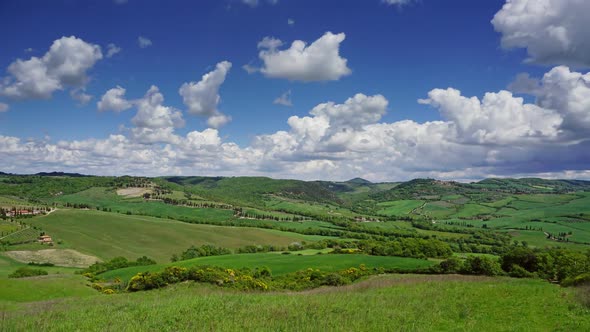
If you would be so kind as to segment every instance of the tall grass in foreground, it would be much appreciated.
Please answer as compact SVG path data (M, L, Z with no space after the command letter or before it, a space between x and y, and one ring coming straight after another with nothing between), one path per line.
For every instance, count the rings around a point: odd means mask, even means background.
M30 331L48 330L69 331L240 331L244 330L273 331L436 331L444 330L463 331L583 331L590 330L590 310L575 301L574 289L566 289L538 280L533 280L446 275L440 276L392 275L374 277L360 283L338 288L322 288L300 293L249 293L220 290L213 287L190 283L176 285L156 291L72 299L55 302L25 304L4 314L1 326L7 331L25 330Z

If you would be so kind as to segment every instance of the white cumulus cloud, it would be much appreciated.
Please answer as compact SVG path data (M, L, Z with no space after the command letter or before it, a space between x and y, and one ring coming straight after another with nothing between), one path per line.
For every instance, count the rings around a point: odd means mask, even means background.
M575 136L585 136L590 130L590 73L583 74L583 73L572 71L567 66L559 66L553 68L548 72L539 80L528 77L528 91L523 91L536 97L536 104L545 109L553 110L558 113L563 120L560 128L569 134ZM524 80L521 75L520 83Z
M588 74L576 72L566 67L555 67L534 83L535 103L529 103L507 91L489 92L479 96L465 96L457 89L432 89L421 102L440 112L441 120L420 123L410 120L387 122L382 120L390 102L382 95L357 94L341 102L325 102L313 107L306 116L292 116L287 119L287 129L256 136L249 145L242 146L220 137L218 130L210 128L202 131L191 131L183 136L174 131L184 123L180 112L163 104L164 99L157 87L151 87L144 97L135 102L137 113L132 121L133 127L124 129L122 133L98 139L53 142L42 140L28 140L0 134L0 168L6 171L35 172L51 169L98 174L126 174L159 175L165 174L260 175L288 178L341 180L359 176L372 180L401 180L418 177L429 177L471 180L491 176L533 176L578 178L590 178L590 124L588 120ZM209 121L225 121L215 115Z
M120 112L128 109L132 107L133 103L125 99L126 89L118 86L109 90L103 95L101 99L97 104L97 109L102 112L105 111L111 111Z
M438 109L443 117L451 122L453 126L457 131L458 138L461 142L484 144L506 144L517 141L522 142L529 140L537 142L547 139L555 139L559 133L559 127L563 121L561 117L552 110L544 109L532 104L524 104L523 99L513 96L509 91L501 91L497 93L486 93L481 101L476 97L469 98L462 96L459 90L450 88L445 90L436 88L428 93L429 99L419 101L423 104L429 104Z
M28 60L18 59L10 65L7 70L10 76L0 83L0 95L10 98L22 100L35 99L49 99L55 91L62 90L68 87L79 88L84 87L88 81L87 71L93 67L97 61L103 58L100 46L88 43L74 36L70 37L63 37L54 41L49 50L41 57L32 57Z
M507 0L501 10L496 13L492 21L495 30L502 34L502 46L506 48L525 48L530 56L526 61L544 64L560 64L590 67L590 21L587 16L590 11L590 1L584 0Z
M149 128L153 129L182 127L185 123L181 112L170 107L163 105L164 99L157 86L151 86L143 98L136 101L137 113L132 119L132 123L136 126L142 128Z
M212 127L217 128L229 122L231 118L221 113L218 108L221 98L219 94L220 87L224 82L227 75L232 66L231 62L223 61L217 64L214 70L202 76L200 82L193 82L185 83L180 87L179 92L183 99L184 104L188 107L188 112L194 115L203 116L208 118L208 124Z
M350 75L351 71L347 65L347 59L340 56L340 45L345 39L345 33L334 34L327 31L324 35L309 45L300 40L295 40L288 49L281 50L277 49L282 45L282 41L269 37L265 37L258 45L261 49L259 53L259 57L263 62L263 66L260 70L266 77L277 78L307 82L314 81L325 81L338 80L344 76Z

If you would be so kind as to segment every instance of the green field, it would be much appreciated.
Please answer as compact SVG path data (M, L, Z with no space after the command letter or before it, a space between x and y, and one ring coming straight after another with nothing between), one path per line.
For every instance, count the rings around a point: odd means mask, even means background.
M590 310L576 303L574 289L565 289L537 280L457 276L434 276L392 275L375 277L350 286L314 290L298 293L247 293L222 290L215 287L190 283L180 284L154 291L106 296L79 297L32 307L25 305L12 306L4 315L3 326L7 331L22 330L67 331L72 330L95 331L118 331L137 330L160 331L196 330L235 331L249 330L262 331L393 331L586 331L590 329ZM31 307L35 313L31 315Z
M22 226L14 222L5 221L0 219L0 238L1 238L7 235L20 229L21 229Z
M180 266L185 267L209 265L236 269L245 267L253 269L259 267L268 267L275 276L310 268L319 269L323 271L336 271L365 264L368 268L379 267L391 269L413 269L427 267L433 265L431 261L400 257L374 256L346 254L303 255L299 257L295 251L288 255L276 253L244 254L205 257L161 265L134 267L110 271L99 276L109 281L117 276L122 280L128 280L137 273L147 271L161 271L167 266Z
M112 212L125 213L129 213L135 215L144 215L181 220L206 221L220 222L230 219L233 215L233 211L229 210L206 208L194 208L170 205L159 201L147 201L140 197L128 198L123 197L116 194L115 190L109 188L97 187L77 193L58 197L55 201L63 204L67 203L74 204L86 204L94 208L106 209Z
M496 211L495 209L482 205L476 204L466 204L461 207L459 211L453 215L453 217L460 218L477 217L475 216L481 215L490 214Z
M40 232L30 227L21 228L2 237L1 241L10 244L16 244L31 243L36 241L39 236Z
M33 206L35 205L31 203L26 200L14 197L0 195L0 208L5 208L7 209L29 207Z
M429 202L425 204L422 208L418 210L418 213L423 215L428 218L443 219L452 215L457 212L455 205L444 201L436 201L434 202Z
M83 253L106 259L121 256L131 259L146 255L160 262L167 262L173 254L177 254L185 250L192 245L210 244L230 248L235 248L253 244L271 244L285 246L296 241L312 240L316 238L298 234L253 228L244 228L191 224L177 221L143 216L123 215L90 210L59 210L49 215L30 219L30 223L39 227L51 235L54 239L64 241L61 247L75 249Z
M16 279L10 279L0 278L0 303L44 301L69 297L74 297L78 298L95 295L98 293L88 286L85 278L79 275L69 274L54 274L45 276Z
M311 214L316 215L334 216L341 217L353 217L355 214L348 209L330 204L325 204L314 202L308 202L296 200L280 198L275 196L267 196L265 202L265 207L269 209L279 210L283 210L289 213L307 215Z
M73 274L79 269L60 267L32 267L46 271L50 274L46 276L16 279L9 279L8 275L12 273L17 269L28 265L13 260L0 254L0 305L16 302L44 301L58 298L97 295L95 291L86 286L87 282L82 276Z
M392 215L397 216L409 214L409 213L423 205L424 201L418 200L398 200L400 201L395 201L379 203L378 206L382 209L375 211L379 214L388 216Z
M10 258L5 256L0 253L0 279L5 279L15 270L20 267L26 266L28 265L24 263L18 262ZM47 271L50 274L72 274L79 269L74 268L62 267L55 266L53 267L34 267L40 269Z

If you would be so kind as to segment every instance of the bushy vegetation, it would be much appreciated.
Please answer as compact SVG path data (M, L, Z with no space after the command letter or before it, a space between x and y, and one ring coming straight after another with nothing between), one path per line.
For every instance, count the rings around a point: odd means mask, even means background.
M107 271L129 267L134 266L143 266L154 265L157 263L154 260L145 256L143 256L138 258L134 261L130 261L124 257L116 257L108 261L104 262L97 262L85 269L80 272L88 276L93 276L97 274L103 273Z
M210 266L203 266L187 268L175 266L171 266L160 272L147 272L139 273L131 278L126 289L128 291L137 291L161 288L173 284L185 281L193 281L213 284L218 286L250 291L255 290L259 291L276 290L301 290L315 288L322 286L339 286L346 285L364 276L377 273L378 269L367 269L363 264L358 268L353 267L335 272L325 272L318 269L307 269L273 278L270 269L263 267L252 270L247 268L239 269L232 269Z
M358 246L360 250L370 255L385 256L396 256L420 258L425 258L429 257L434 258L446 258L452 255L451 247L447 243L434 239L429 240L417 238L402 238L392 241L385 241L381 242L371 241L359 241Z
M20 278L38 276L47 275L48 273L47 271L40 269L35 269L27 267L21 267L8 276L10 278Z
M578 285L590 280L590 251L585 253L563 249L548 249L542 250L519 246L508 251L498 259L485 256L470 256L463 260L456 257L452 257L440 263L438 267L441 273L454 273L484 275L494 276L499 275L506 275L517 278L541 278L567 286L572 285Z
M181 253L180 257L173 255L171 261L174 262L180 260L186 260L195 258L200 257L214 256L230 254L233 252L229 249L220 247L216 247L212 245L203 245L199 247L192 246L186 250Z

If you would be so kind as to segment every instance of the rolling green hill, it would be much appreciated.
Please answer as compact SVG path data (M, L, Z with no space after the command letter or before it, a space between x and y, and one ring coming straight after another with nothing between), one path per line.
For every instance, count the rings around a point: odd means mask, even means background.
M216 177L212 178L198 177L164 177L166 181L180 186L185 190L212 200L219 201L256 206L263 206L265 195L271 194L287 198L316 202L339 203L339 199L334 193L318 183L295 180L279 180L263 177Z
M108 259L118 256L122 256L131 259L146 255L160 262L167 262L172 255L180 252L193 245L209 244L231 248L241 247L252 244L270 244L286 246L293 242L314 239L300 234L253 228L244 228L191 224L170 220L143 216L123 215L90 210L59 210L49 215L32 219L30 223L41 228L49 234L57 241L64 241L57 247L70 248L104 259Z
M202 329L301 330L312 325L322 330L477 330L589 330L588 288L564 288L536 278L567 282L582 280L590 270L590 185L585 181L527 179L487 179L473 184L423 179L399 183L374 183L358 178L346 182L282 180L259 177L99 177L60 173L44 173L30 176L0 174L0 229L4 234L0 246L4 252L0 257L0 310L3 314L2 328L9 330ZM334 278L334 285L350 267L360 266L418 273L452 273L502 275L494 278L457 275L382 275L364 278L348 286L316 289L303 292L274 291L262 293L220 289L215 286L165 279L158 290L125 293L126 282L139 272L162 272L168 267L218 266L225 273L230 269L269 267L276 278L294 278L309 273L309 278ZM63 266L85 266L92 263L68 264L75 261L109 260L120 255L131 260L148 255L160 264L142 266L112 265L96 276L73 274L81 269L51 266L32 266L50 275L16 279L7 278L18 268L29 267L26 262L64 261ZM173 255L178 255L192 246L209 245L233 249L250 245L299 246L306 241L303 251L234 254L203 257L168 263ZM501 265L507 253L521 252L544 261L527 269ZM58 208L47 216L11 215L12 207L23 208L39 206ZM38 244L36 238L43 232L53 237L53 246ZM108 296L91 288L121 293ZM446 253L438 255L435 246Z

